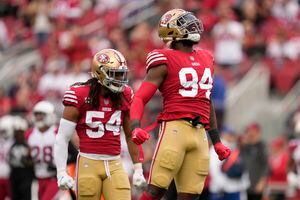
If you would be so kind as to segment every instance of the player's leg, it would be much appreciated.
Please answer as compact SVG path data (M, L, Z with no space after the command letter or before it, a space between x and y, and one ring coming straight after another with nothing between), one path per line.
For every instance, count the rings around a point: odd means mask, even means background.
M77 179L76 183L77 199L80 200L99 200L101 194L102 182L100 178L100 172L104 170L103 167L103 161L94 160L79 156L77 166Z
M199 194L195 194L183 193L178 193L178 195L177 199L180 200L198 200Z
M175 121L163 122L160 127L159 139L157 143L155 151L153 156L152 161L148 183L149 185L146 193L144 193L141 199L147 199L147 195L154 199L158 199L162 197L170 184L172 180L179 170L181 168L182 162L184 159L185 153L187 146L187 140L181 119Z
M195 142L190 146L193 147L190 151L186 152L185 158L182 166L180 170L175 178L175 181L178 193L178 199L195 199L202 192L207 174L208 174L209 160L209 148L207 139L206 134L204 128L192 128L192 130L186 130L192 134L190 138Z
M122 200L130 200L131 198L131 193L129 180L128 175L125 171L123 167L122 163L120 159L116 160L110 161L105 161L106 171L110 173L106 175L108 176L103 180L103 191L104 199L107 200L117 200L115 199Z
M20 185L18 186L19 188L19 195L18 193L19 197L17 199L27 200L31 200L31 190L32 182L32 178L27 178L29 179L25 179L19 182Z
M40 200L45 200L54 199L54 198L58 192L59 190L57 184L56 178L48 178L50 179L45 179L43 182L44 185L45 183L45 188L42 194L41 195Z
M7 179L0 179L0 200L4 200L5 198L10 196L9 193L9 183Z
M166 191L166 189L162 188L149 184L147 188L147 191L143 192L142 196L138 199L141 200L158 200L162 198Z
M47 185L43 183L45 182L44 179L39 179L37 180L38 184L38 199L42 199L42 197L47 186Z
M177 191L175 183L175 181L173 180L168 188L168 189L165 194L164 197L165 200L172 200L177 199Z

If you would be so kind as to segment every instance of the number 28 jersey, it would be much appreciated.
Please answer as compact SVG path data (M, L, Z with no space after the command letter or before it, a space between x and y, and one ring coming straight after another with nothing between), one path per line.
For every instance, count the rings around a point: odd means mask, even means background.
M99 108L93 108L88 102L88 98L90 87L89 85L77 85L69 88L65 93L63 100L63 104L66 106L73 106L77 108L80 114L79 119L76 126L76 130L79 137L79 146L80 152L85 153L97 154L114 155L119 155L121 150L120 147L120 137L121 127L123 123L124 112L129 110L132 99L133 93L130 87L126 86L123 92L122 105L118 108L113 108L110 98L105 98L100 95L100 103Z
M163 64L167 66L167 75L159 89L163 97L163 111L158 115L158 120L168 121L183 118L194 118L199 115L200 121L207 128L209 128L210 102L211 90L213 86L213 80L212 76L214 72L213 57L207 50L194 50L193 52L189 53L171 49L164 49L162 50L155 50L149 53L147 57L146 66L147 71L152 68Z
M35 176L38 178L46 178L55 177L56 172L53 170L49 170L49 166L53 166L54 165L53 154L53 149L58 128L54 125L44 132L39 131L37 128L33 128L26 131L25 136L25 137L30 148L30 153L32 158L34 162L34 168Z

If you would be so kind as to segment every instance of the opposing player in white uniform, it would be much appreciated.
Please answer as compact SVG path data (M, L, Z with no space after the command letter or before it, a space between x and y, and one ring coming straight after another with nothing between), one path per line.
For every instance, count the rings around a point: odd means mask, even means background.
M12 144L13 132L13 117L9 115L7 115L0 118L0 170L0 200L4 200L6 198L10 196L10 187L9 181L10 167L8 162L8 158L7 158L9 150Z
M33 121L34 127L27 132L26 136L28 144L31 150L31 155L33 159L34 163L34 169L36 178L37 176L39 188L38 193L39 200L46 200L53 199L59 190L56 181L56 171L53 159L53 148L57 131L57 127L55 125L55 119L54 106L49 102L45 101L41 101L36 104L33 109Z
M289 142L290 159L289 164L288 177L287 175L289 185L296 189L295 195L295 199L300 199L300 139L294 139Z

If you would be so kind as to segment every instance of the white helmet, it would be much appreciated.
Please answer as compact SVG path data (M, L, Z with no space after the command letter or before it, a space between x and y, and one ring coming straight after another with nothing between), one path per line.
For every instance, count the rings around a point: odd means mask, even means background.
M22 131L26 131L28 128L28 124L27 120L26 120L23 118L19 116L14 116L13 121L14 119L13 124L13 130L18 131L18 130Z
M0 136L6 139L11 138L13 137L14 131L13 127L14 123L14 117L10 115L6 115L0 118Z
M55 110L53 104L47 101L40 101L34 106L33 111L33 115L32 117L34 125L38 128L48 127L52 126L55 122L56 119L55 114ZM36 116L39 114L43 114L46 115L42 118L40 119Z

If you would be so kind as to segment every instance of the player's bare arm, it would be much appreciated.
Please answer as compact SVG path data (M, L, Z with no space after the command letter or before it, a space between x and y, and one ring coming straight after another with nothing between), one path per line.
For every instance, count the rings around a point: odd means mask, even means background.
M131 139L131 131L130 122L129 111L128 111L124 113L123 126L124 133L126 138L127 145L128 147L129 153L134 164L135 163L141 162L140 159L139 151L138 147Z
M123 127L129 152L129 153L134 164L134 173L132 179L133 186L142 187L145 185L146 185L146 181L144 177L143 172L142 163L144 158L143 157L143 150L141 145L136 145L131 139L131 133L130 118L129 111L124 112Z
M157 89L163 82L167 74L167 66L165 65L160 65L149 69L143 82L137 92L135 96L134 101L143 101L140 103L143 103L141 112L139 109L137 115L140 115L140 117L131 116L132 122L132 130L135 128L140 127L140 120L142 113L144 109L144 105L150 100L155 93ZM132 116L132 111L131 114Z
M144 80L145 82L149 82L154 84L157 85L158 88L162 83L167 74L167 66L165 65L159 65L159 66L149 69L147 74Z
M66 106L64 109L62 117L63 118L70 121L77 123L79 118L79 112L77 108L73 106Z
M210 125L210 130L214 130L217 129L217 123L215 109L212 101L211 100L210 107L210 123L209 121Z
M165 65L160 65L149 69L147 74L145 78L140 87L136 93L133 99L133 101L131 107L135 109L130 109L130 117L132 125L132 138L133 142L137 144L141 144L144 142L149 139L150 135L144 130L140 128L140 121L142 117L144 109L144 107L152 97L154 95L156 91L163 82L165 77L167 74L167 66Z
M222 143L220 139L219 132L217 127L217 123L215 111L214 106L212 101L211 100L210 107L210 119L209 124L210 122L210 128L208 131L208 133L213 145L216 152L218 154L219 160L223 160L227 158L228 158L231 153L230 149L222 144Z

